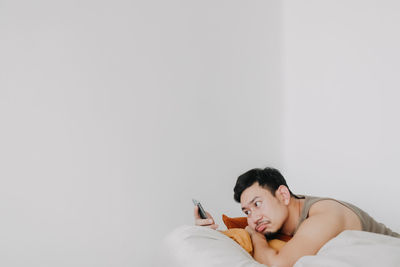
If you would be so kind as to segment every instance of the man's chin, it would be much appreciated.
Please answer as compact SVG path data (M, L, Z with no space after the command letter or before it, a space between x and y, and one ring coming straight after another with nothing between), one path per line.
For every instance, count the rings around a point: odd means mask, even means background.
M266 231L264 234L264 236L269 240L278 238L277 237L278 232L274 232Z

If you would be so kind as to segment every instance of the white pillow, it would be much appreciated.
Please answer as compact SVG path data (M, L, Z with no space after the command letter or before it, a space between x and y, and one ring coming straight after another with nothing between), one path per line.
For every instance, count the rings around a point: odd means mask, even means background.
M170 233L165 239L165 243L172 259L173 259L176 265L174 266L187 267L264 267L266 266L255 261L250 254L245 251L242 247L233 240L220 232L206 227L194 226L181 226Z

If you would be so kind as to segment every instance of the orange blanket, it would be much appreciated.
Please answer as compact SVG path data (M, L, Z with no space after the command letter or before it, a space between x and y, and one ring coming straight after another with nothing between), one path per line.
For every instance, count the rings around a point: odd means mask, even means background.
M231 218L223 214L223 219L224 223L229 230L221 231L221 232L234 240L246 250L249 254L253 255L253 248L251 238L249 233L244 229L247 225L247 220L245 217ZM287 241L289 241L291 237L283 235L279 235L277 239L268 240L269 246L278 251L285 245Z

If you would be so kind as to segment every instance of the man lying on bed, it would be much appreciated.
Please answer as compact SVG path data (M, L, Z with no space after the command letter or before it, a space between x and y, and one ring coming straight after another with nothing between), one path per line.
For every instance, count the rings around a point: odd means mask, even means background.
M248 226L246 228L252 239L254 250L254 258L259 262L268 266L291 267L301 257L307 255L315 255L324 244L345 230L358 230L372 232L396 237L400 237L398 233L392 231L384 225L377 222L365 212L351 204L333 199L294 195L289 188L284 178L278 170L271 168L253 169L238 177L234 190L234 199L241 204L243 212L247 215ZM265 238L270 238L277 233L293 236L282 249L278 252L268 246ZM197 212L197 207L195 207L195 225L207 226L216 230L217 226L209 213L209 219L200 219Z

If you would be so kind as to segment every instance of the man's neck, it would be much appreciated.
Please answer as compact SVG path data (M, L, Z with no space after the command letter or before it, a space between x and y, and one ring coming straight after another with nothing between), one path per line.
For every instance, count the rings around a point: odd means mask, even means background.
M283 234L292 236L294 233L297 227L298 223L300 219L301 212L303 207L304 201L303 199L297 199L293 197L291 197L290 202L288 206L288 217L282 228L280 232Z

